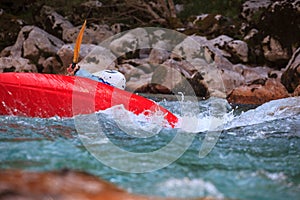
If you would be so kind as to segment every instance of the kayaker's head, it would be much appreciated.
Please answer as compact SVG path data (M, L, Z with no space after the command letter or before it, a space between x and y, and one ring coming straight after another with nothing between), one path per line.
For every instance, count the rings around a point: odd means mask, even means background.
M124 90L126 86L126 80L124 75L120 72L116 70L103 70L92 74L101 78L106 82L107 82L111 85L120 89Z

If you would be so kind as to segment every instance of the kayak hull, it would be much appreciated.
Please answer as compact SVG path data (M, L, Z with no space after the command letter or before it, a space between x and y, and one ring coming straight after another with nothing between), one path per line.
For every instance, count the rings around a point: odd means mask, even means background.
M132 112L137 115L143 113L146 115L159 111L163 113L165 119L172 128L178 121L177 117L167 110L153 101L138 95L98 82L86 78L74 76L68 76L51 74L29 73L0 73L0 115L9 115L46 118L57 116L60 117L71 117L82 114L89 114L110 108L117 105L123 105L125 109Z

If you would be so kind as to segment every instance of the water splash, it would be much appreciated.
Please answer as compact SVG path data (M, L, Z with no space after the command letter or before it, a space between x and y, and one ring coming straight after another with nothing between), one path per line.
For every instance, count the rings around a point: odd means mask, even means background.
M266 103L256 108L242 113L241 115L237 116L231 121L224 126L224 129L228 129L247 126L259 124L275 120L282 119L290 117L299 115L300 113L300 97L291 97L289 98L274 100Z

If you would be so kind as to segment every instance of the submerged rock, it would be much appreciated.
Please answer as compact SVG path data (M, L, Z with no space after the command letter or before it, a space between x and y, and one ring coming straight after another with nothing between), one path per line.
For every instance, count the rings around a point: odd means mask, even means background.
M167 200L167 198L151 197L131 194L123 190L108 182L86 173L82 172L65 170L46 172L31 172L16 170L2 170L0 173L0 200L39 200L44 199L71 200ZM196 199L208 200L212 200L216 198L198 198ZM171 198L168 200L175 200L175 198Z

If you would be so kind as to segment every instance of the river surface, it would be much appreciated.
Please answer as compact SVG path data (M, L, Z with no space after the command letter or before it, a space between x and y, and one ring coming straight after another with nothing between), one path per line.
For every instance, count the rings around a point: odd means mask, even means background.
M53 170L66 168L86 171L111 182L130 192L141 194L174 197L198 197L209 196L239 199L299 199L300 195L300 97L277 100L270 102L258 107L237 106L233 108L220 99L210 99L206 101L191 102L171 101L164 100L159 103L183 119L178 127L174 129L166 127L152 127L138 117L127 113L118 118L111 113L117 113L119 108L97 113L90 118L86 116L86 124L82 118L69 118L65 119L57 118L45 119L8 116L0 116L0 169L7 169L16 168L37 171ZM129 155L111 151L115 147L123 149L125 153L131 152L135 155L142 154L144 158L133 158ZM91 128L91 124L96 124L101 136ZM153 157L152 152L160 153ZM124 119L131 118L131 123ZM104 148L98 150L99 145Z

